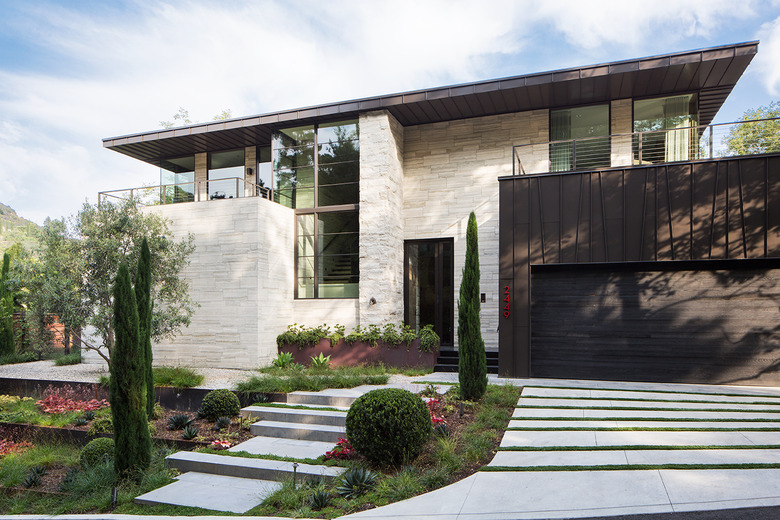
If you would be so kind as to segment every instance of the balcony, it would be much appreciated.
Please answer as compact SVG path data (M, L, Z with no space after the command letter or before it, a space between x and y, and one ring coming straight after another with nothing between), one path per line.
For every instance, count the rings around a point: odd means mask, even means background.
M187 202L198 202L250 197L258 197L273 200L273 191L269 188L255 184L238 177L214 180L198 181L105 191L98 194L99 203L112 201L133 200L138 204L146 206L172 204Z
M780 118L773 118L748 121L638 132L513 146L513 175L520 175L586 171L670 163L780 152Z

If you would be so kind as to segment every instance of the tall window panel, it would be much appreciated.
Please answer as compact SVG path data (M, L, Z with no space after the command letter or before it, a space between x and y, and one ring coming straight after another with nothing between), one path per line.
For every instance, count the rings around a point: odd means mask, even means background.
M274 178L274 200L296 210L296 297L300 299L309 298L358 298L359 260L358 252L359 230L359 166L360 154L358 125L356 119L316 125L302 126L282 129L274 133L272 144L272 166Z
M210 199L229 198L236 198L243 193L244 185L242 181L236 179L244 179L244 149L210 153L208 157L208 193Z
M176 158L172 158L160 161L160 165L161 202L165 204L194 201L195 186L194 179L195 159L193 155Z
M697 126L698 110L697 97L691 93L686 95L638 100L634 101L634 132L642 132L641 136L636 136L634 140L634 155L636 163L647 164L690 160L697 158L698 148L698 133L691 128Z
M297 298L358 298L359 260L358 254L359 228L358 211L336 211L334 212L297 214L297 241L296 248Z
M610 128L609 115L609 105L604 104L550 111L550 134L551 140L550 151L551 172L557 172L603 168L610 166L610 144L608 136Z

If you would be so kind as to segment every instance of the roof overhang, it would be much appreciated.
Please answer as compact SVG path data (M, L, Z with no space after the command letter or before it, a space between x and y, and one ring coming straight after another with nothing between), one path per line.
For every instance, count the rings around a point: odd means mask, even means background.
M563 107L606 102L618 99L649 97L692 92L699 92L699 124L705 125L710 123L757 52L758 42L753 41L691 51L458 85L361 99L215 122L104 139L103 146L140 160L155 164L161 159L210 151L231 149L269 143L273 130L284 127L356 117L361 112L386 109L403 125L408 126L539 109Z

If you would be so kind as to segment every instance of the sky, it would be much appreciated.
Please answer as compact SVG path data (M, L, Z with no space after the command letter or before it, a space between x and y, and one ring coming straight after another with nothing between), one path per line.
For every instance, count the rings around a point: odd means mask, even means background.
M158 184L159 169L102 147L101 139L157 129L183 106L195 121L206 122L227 108L237 117L390 93L560 69L760 39L759 51L714 122L736 121L746 110L780 99L780 0L655 0L651 2L598 0L398 0L390 1L174 0L0 0L0 201L13 207L23 217L37 222L74 215L86 201L95 203L99 191Z

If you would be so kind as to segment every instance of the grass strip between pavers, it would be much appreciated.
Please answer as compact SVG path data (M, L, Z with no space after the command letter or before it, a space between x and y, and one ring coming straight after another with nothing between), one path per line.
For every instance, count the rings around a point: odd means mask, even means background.
M330 407L317 407L302 405L292 405L284 403L278 403L273 402L269 403L256 403L250 406L261 407L277 408L292 409L296 409L316 411L330 411L341 412L346 413L347 410Z
M778 422L779 418L746 418L742 419L722 418L687 418L683 417L667 418L659 417L655 418L651 417L595 417L591 418L585 417L538 417L512 417L509 421L617 421L633 421L656 422L758 422Z
M555 386L524 385L524 388L558 389L573 390L582 390L614 392L635 392L650 393L673 394L704 395L722 396L749 397L776 399L780 400L780 396L772 396L752 394L724 393L701 392L689 391L656 390L642 389L610 389L591 387L556 386Z
M676 450L744 450L750 449L765 450L777 449L780 450L780 445L668 445L668 446L652 444L653 445L611 445L589 446L515 446L499 447L496 451L527 451L531 452L552 451L653 451Z
M780 427L752 428L692 428L658 427L536 427L508 427L506 431L673 431L688 432L692 431L703 432L715 431L713 432L732 432L757 431L780 432Z
M455 385L460 383L454 382L433 381L421 380L414 380L410 383L417 384L421 384L425 385L429 384L440 385Z
M736 408L721 408L713 409L691 408L638 407L622 407L600 406L572 406L556 405L552 406L532 405L516 405L515 409L544 409L593 410L616 410L649 411L669 411L692 412L705 412L709 411L720 412L737 412L744 413L748 412L757 413L780 413L780 409L776 410L748 410Z
M627 398L625 397L584 397L562 396L558 397L552 396L521 396L521 398L532 399L569 400L596 401L625 401L648 402L656 402L667 403L671 402L688 403L744 405L757 405L780 406L780 401L769 402L765 401L742 401L738 402L732 401L696 400L672 399Z
M629 470L705 470L728 469L740 469L744 470L753 469L776 469L780 468L780 463L708 464L637 464L615 465L599 465L567 466L561 465L539 466L484 466L478 471L485 472L516 472L567 471L606 471Z

